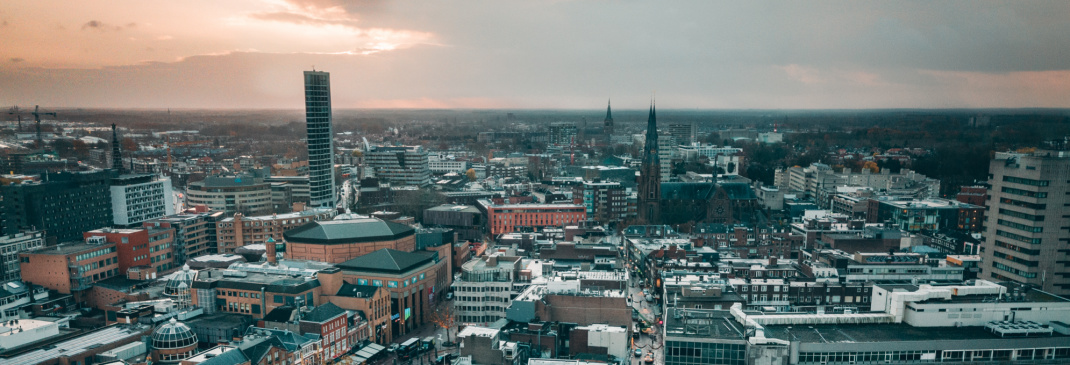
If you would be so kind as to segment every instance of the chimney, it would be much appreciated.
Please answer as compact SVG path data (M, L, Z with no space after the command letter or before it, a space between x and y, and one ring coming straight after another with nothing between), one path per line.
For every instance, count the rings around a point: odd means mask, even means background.
M770 257L769 260L769 266L773 266L777 265L777 257Z
M273 266L277 266L276 247L276 243L273 238L269 237L265 243L266 251L266 257L269 264Z

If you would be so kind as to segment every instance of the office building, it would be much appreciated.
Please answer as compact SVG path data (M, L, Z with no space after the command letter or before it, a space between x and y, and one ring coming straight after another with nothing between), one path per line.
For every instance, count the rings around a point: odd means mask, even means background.
M531 232L551 227L560 227L567 224L574 224L587 220L586 207L578 204L495 204L485 200L479 200L480 209L487 212L487 222L489 234L496 236L502 234L520 231L525 232Z
M305 71L304 76L307 131L307 140L309 163L309 183L310 205L314 207L334 208L337 201L337 193L334 187L334 179L333 126L329 72Z
M630 189L626 189L618 182L584 181L582 185L576 185L573 189L573 197L581 197L586 210L587 217L604 224L620 222L630 218L630 206L628 196L632 194Z
M110 191L110 183L113 173L109 170L94 170L85 172L69 172L44 174L39 181L32 182L26 181L16 184L0 186L0 220L4 221L2 234L15 234L25 230L44 230L48 239L58 242L81 240L83 231L113 225Z
M1065 212L1070 200L1070 152L1039 150L1031 154L997 153L989 167L989 197L985 220L985 239L980 250L983 264L981 278L996 280L1007 280L1037 285L1044 290L1060 295L1070 295L1070 271L1064 263L1068 258L1066 247L1070 239L1070 217Z
M245 216L237 213L233 217L223 218L216 223L216 234L217 252L226 254L234 253L236 248L256 244L266 244L270 239L274 242L282 242L284 232L315 221L328 220L335 216L336 210L324 208L320 208L291 213L256 216Z
M422 146L377 146L365 154L365 163L374 169L375 176L381 180L395 184L419 186L426 186L430 184L431 171L429 165L429 154Z
M157 227L149 227L136 229L121 229L105 228L85 232L84 236L87 243L96 238L101 238L108 243L115 244L119 266L119 273L125 275L130 268L137 267L144 267L151 268L151 272L162 273L174 268L172 244L174 237L174 232L173 228ZM140 269L143 273L145 268Z
M43 232L39 231L25 231L14 234L4 235L0 235L0 284L21 280L19 257L20 252L32 251L43 247L45 241Z
M121 227L135 227L148 220L174 214L173 192L170 177L160 177L150 174L141 174L139 175L121 175L112 179L110 188L111 196L111 203L114 225Z
M549 145L568 146L574 143L577 136L578 129L576 123L566 122L553 122L549 127L548 131Z
M695 142L696 132L696 126L692 123L673 123L668 126L669 133L673 138L676 144L683 145L688 145Z
M217 244L216 227L217 223L223 216L223 212L206 212L202 213L180 214L154 219L143 223L143 227L171 228L175 230L173 243L174 261L175 268L184 264L187 260L210 253L217 253Z
M485 257L472 259L461 266L461 274L460 279L453 282L455 318L459 323L486 325L504 318L512 298L519 294L526 285L522 283L513 284L521 279L522 259L518 257L492 255Z
M70 242L19 254L21 275L24 281L45 287L63 294L69 294L82 291L91 288L93 284L101 280L119 276L119 262L115 243L108 243L102 238L94 237L86 242Z
M200 205L204 205L214 211L220 211L228 215L239 213L247 215L263 215L273 213L273 206L271 186L262 177L246 174L232 176L209 176L201 181L190 183L187 188L186 205L191 207Z

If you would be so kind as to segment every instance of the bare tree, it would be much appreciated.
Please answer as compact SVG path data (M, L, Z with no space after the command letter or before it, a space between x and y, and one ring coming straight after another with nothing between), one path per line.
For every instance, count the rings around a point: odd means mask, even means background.
M438 306L431 314L429 320L437 326L446 330L447 336L447 340L452 343L451 329L456 326L456 320L454 310L452 303L444 303Z

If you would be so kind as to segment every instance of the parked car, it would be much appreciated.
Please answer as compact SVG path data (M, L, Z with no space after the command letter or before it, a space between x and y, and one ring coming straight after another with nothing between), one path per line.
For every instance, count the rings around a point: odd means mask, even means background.
M397 350L400 346L396 343L392 343L387 349L387 351L392 353L393 352L397 351Z
M654 359L652 355L653 354L646 354L648 355L644 358L644 362L648 364L650 364L654 363Z
M634 351L634 356L636 357L640 357L644 354L643 353L642 349L636 348Z

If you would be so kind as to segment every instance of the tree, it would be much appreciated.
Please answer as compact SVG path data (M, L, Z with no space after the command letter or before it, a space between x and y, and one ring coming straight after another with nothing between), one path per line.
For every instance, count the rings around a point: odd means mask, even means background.
M138 146L137 142L132 139L133 138L123 138L121 141L121 146L124 151L134 151L138 150Z
M863 166L863 169L868 169L872 172L877 174L880 170L880 168L875 161L866 161Z
M476 172L474 168L470 168L464 173L468 177L469 181L475 181L477 177L477 176Z
M446 330L447 336L447 340L452 344L452 336L451 329L456 326L456 318L452 303L443 303L436 308L431 314L429 318L430 321L437 326Z

